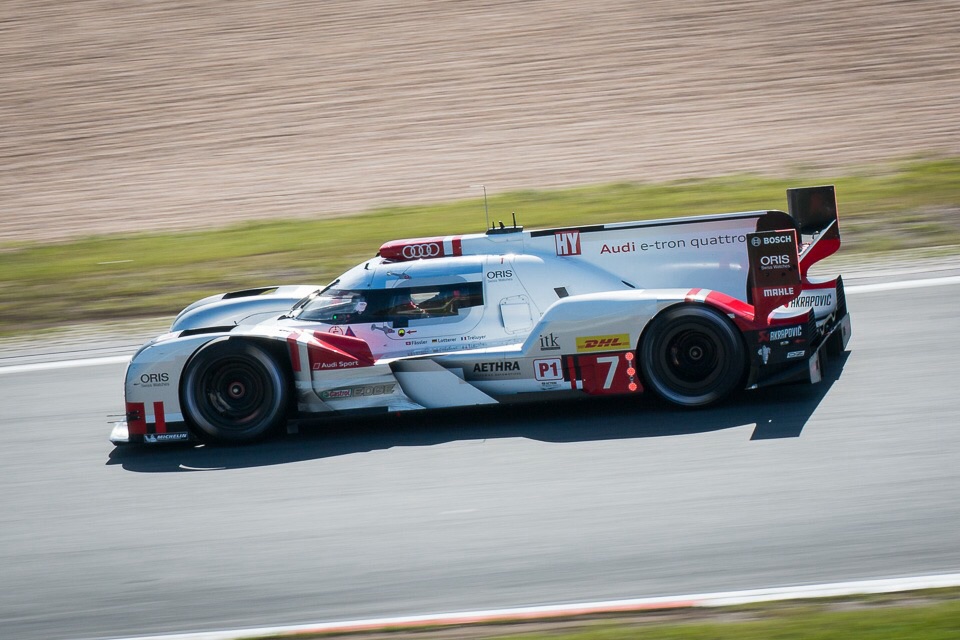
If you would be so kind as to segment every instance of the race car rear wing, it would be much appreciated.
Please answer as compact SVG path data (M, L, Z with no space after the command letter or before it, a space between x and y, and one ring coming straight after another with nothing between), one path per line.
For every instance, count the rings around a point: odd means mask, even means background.
M787 189L788 213L769 211L757 221L756 232L747 234L749 273L748 287L757 319L765 323L773 310L788 303L799 296L805 284L809 284L806 274L812 265L838 251L840 244L835 188L833 185Z
M834 185L787 189L788 212L797 224L801 244L800 263L801 277L806 281L807 271L812 265L836 252L840 246L837 200Z

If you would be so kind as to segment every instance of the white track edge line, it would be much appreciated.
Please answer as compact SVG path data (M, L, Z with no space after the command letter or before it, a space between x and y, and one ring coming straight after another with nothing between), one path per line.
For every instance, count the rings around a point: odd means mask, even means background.
M639 611L660 608L717 607L771 601L884 593L960 586L960 573L855 581L711 593L580 603L392 617L244 629L146 636L131 636L116 640L236 640L273 635L292 635L309 633L362 631L405 626L436 626L510 620L525 621L555 617L602 613Z
M25 373L50 370L125 363L129 362L131 355L47 362L0 367L0 375L19 373ZM960 276L949 276L945 277L863 285L853 285L845 287L845 293L850 294L856 294L951 285L960 284Z
M127 364L130 360L132 355L124 355L120 356L112 356L72 360L66 360L7 366L0 367L0 375L72 368L118 364Z
M946 276L935 278L910 280L884 283L845 286L845 293L867 293L887 291L952 285L960 283L960 276Z

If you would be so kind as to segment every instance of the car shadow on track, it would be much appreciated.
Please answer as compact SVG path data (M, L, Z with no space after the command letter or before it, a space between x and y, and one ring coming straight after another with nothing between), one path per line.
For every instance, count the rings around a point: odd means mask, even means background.
M696 410L672 408L647 397L589 399L507 406L485 406L340 420L303 426L298 433L247 446L166 445L162 446L120 446L111 451L107 465L122 465L125 470L147 473L220 470L267 466L402 447L422 447L458 441L521 437L551 443L681 436L754 425L751 440L798 438L811 416L839 377L848 354L843 355L831 364L822 382L816 385L796 384L745 392L718 407Z

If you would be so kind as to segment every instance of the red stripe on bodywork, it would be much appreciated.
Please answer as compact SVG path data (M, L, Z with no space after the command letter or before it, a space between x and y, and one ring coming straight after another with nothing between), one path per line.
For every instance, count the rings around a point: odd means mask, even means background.
M799 312L795 315L776 318L768 323L764 318L756 317L754 307L740 300L716 291L712 291L705 297L705 303L732 317L731 318L741 331L757 330L772 326L780 326L806 322L808 318L808 312Z
M146 433L145 407L144 403L126 402L126 411L128 431L129 434L137 434L141 435Z
M814 242L807 250L800 260L799 265L801 277L806 280L809 268L818 262L830 256L839 250L840 244L839 232L835 229L832 230L836 237L823 237Z
M567 363L569 374L570 379L571 389L576 390L577 388L576 381L577 383L577 374L575 364L575 360L574 356L567 356Z
M295 372L301 372L301 361L299 344L297 340L298 334L295 333L288 336L287 341L290 354L292 369Z
M735 323L743 330L755 328L755 324L758 320L755 316L755 309L754 307L738 299L721 292L711 291L705 297L704 302L722 312L726 315L732 315Z
M155 417L156 433L167 433L163 403L164 402L154 402L153 406Z
M459 236L452 238L452 251L454 256L462 256L462 238Z
M360 366L369 366L374 364L375 359L367 342L361 338L315 331L313 334L317 342L324 348L351 359L359 362Z

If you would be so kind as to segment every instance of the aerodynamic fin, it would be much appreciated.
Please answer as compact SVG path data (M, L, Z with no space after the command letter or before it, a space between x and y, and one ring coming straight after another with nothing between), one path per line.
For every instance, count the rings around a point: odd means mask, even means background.
M748 253L752 299L755 310L755 319L759 322L767 323L770 313L775 309L790 302L800 294L801 288L800 260L798 255L797 232L793 229L765 231L747 234Z
M789 214L797 223L803 247L800 257L800 266L801 276L805 281L808 270L811 266L836 252L840 246L840 235L836 194L834 185L787 189L788 209Z

